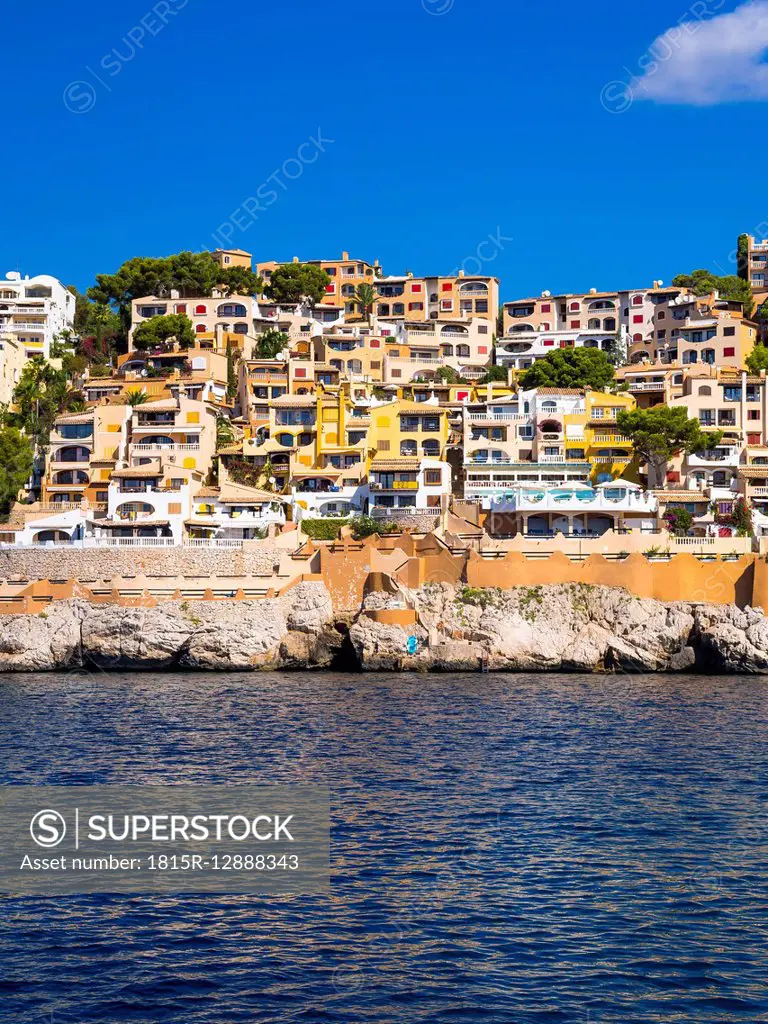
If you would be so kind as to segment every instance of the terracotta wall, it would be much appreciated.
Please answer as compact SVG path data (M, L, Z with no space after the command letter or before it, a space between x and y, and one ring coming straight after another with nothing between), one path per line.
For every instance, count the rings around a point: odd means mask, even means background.
M610 561L599 555L591 555L582 563L574 562L562 553L556 553L547 559L526 560L520 552L509 552L504 558L486 559L472 551L468 559L466 577L468 587L508 587L545 584L578 583L624 587L635 595L665 601L695 601L768 607L768 567L753 555L744 555L734 561L703 562L690 553L679 554L667 562L654 562L637 553L620 562ZM753 596L753 580L758 581Z

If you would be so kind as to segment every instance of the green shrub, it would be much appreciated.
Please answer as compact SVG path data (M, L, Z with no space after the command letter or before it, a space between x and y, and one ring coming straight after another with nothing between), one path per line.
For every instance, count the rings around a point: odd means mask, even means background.
M354 538L358 540L374 535L384 536L390 534L400 532L400 527L395 523L382 520L378 520L366 515L360 515L353 518L350 524L352 528Z
M307 536L315 540L324 540L329 541L339 539L342 527L349 524L349 519L345 518L333 519L305 519L301 520L300 527L302 532Z
M480 607L484 609L495 602L497 591L490 588L476 588L465 586L455 600L461 603Z

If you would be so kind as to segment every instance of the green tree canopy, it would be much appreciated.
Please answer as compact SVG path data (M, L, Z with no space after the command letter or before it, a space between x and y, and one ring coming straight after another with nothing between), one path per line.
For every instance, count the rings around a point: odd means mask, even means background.
M452 367L448 366L443 366L438 369L436 373L436 377L442 380L445 384L452 385L466 384L466 380Z
M763 370L768 371L768 347L763 344L755 344L752 350L747 357L746 362L746 366L750 373L756 376Z
M749 280L748 256L749 242L749 237L747 233L743 233L738 236L737 245L737 262L738 276L747 281Z
M173 337L180 348L191 348L195 342L195 337L192 323L185 314L168 314L154 317L140 324L134 333L133 340L134 349L142 351L162 344Z
M691 289L696 296L704 296L716 290L721 298L736 301L743 303L745 316L751 316L753 301L752 289L749 283L738 275L717 276L705 269L694 270L691 275L685 274L677 275L672 282L673 286Z
M723 437L721 431L703 432L697 418L688 418L687 410L684 406L674 407L659 405L646 409L620 412L617 417L618 429L631 440L635 454L650 466L653 471L653 483L660 486L663 482L667 464L676 452L691 453L711 448L717 445Z
M33 447L30 439L16 427L2 426L0 430L0 518L6 518L15 501L20 490L26 485L33 467Z
M326 293L326 288L331 281L330 276L319 267L311 264L290 263L280 265L273 271L269 283L265 289L265 293L270 300L283 304L295 304L306 301L310 306L316 305Z
M264 333L258 336L256 348L257 357L264 359L275 359L289 344L289 336L273 327L269 327Z
M492 365L487 368L487 371L483 378L480 379L479 384L485 384L496 382L507 383L509 378L508 370L504 367L496 365Z
M210 296L215 288L225 295L238 294L253 295L261 292L264 283L253 271L243 267L222 268L209 252L196 253L185 251L168 257L135 257L126 261L114 274L98 274L95 285L88 289L88 297L98 303L112 305L119 317L125 337L131 325L131 303L133 299L150 296L166 297L174 290L184 297Z
M537 361L523 373L519 386L525 390L545 386L558 387L604 389L614 380L614 367L608 355L599 349L580 347L578 348L557 349Z
M145 390L141 390L137 388L127 390L126 395L126 401L129 406L134 407L145 404L148 400L148 396Z
M57 416L82 400L82 394L71 387L70 378L65 370L56 370L51 364L39 359L31 359L25 364L19 381L14 392L14 402L18 410L12 417L12 425L23 429L28 436L41 446L48 445L50 431Z

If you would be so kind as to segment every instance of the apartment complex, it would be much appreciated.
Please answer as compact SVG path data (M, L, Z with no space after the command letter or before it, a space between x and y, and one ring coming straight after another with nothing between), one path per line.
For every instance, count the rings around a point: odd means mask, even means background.
M420 322L434 320L465 321L477 317L490 323L495 331L499 302L499 280L489 276L466 276L462 271L456 276L435 276L417 277L411 272L398 276L385 276L377 260L372 264L364 260L350 259L348 252L343 252L341 260L309 260L304 262L321 268L331 278L319 305L335 319L360 311L353 299L360 284L371 284L375 294L373 312L377 318L394 322ZM280 265L275 260L256 264L256 272L268 284L273 272ZM293 263L299 264L299 257L293 257Z
M20 273L14 271L6 274L6 278L0 282L0 335L9 335L23 350L27 357L49 357L52 343L61 332L74 330L75 296L57 279L47 275L27 276L23 278Z
M548 292L535 299L517 300L504 304L504 333L497 343L496 362L520 371L554 350L583 347L600 349L630 363L670 364L679 362L684 366L697 364L742 367L757 337L755 325L745 317L742 304L715 295L697 296L686 289L662 286L655 281L653 288L607 293L594 290L585 295L551 296Z

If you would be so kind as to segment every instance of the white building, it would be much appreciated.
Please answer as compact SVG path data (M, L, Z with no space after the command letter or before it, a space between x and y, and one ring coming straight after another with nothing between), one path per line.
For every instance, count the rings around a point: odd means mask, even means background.
M23 278L18 272L12 270L0 284L0 334L10 334L24 350L27 358L37 356L49 357L51 344L55 337L63 331L74 329L75 296L57 279L48 275L27 276Z

